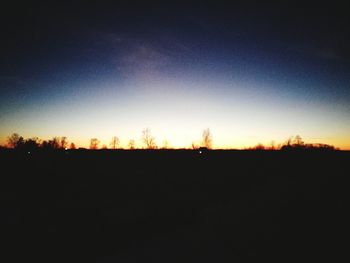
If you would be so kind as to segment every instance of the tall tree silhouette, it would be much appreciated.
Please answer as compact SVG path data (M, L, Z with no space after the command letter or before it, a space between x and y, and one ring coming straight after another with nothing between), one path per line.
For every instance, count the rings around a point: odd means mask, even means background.
M24 140L23 137L16 133L11 134L13 135L8 136L7 141L7 143L8 147L12 148L16 148L20 145L23 144Z
M60 147L60 138L58 137L53 137L53 139L49 141L52 147L52 148L57 149L61 148Z
M204 130L203 129L202 136L202 146L207 148L210 149L212 148L212 135L209 128L208 128Z
M47 140L42 141L41 145L42 149L49 150L59 149L61 144L61 141L59 137L53 137L52 139L47 141Z
M91 138L90 141L90 149L94 149L92 150L98 149L98 146L100 142L97 138Z
M147 128L142 131L142 139L144 144L147 149L154 149L156 148L155 139L152 135L150 129Z
M115 136L113 137L112 138L110 145L112 149L116 149L119 145L120 141L118 137Z
M67 148L68 143L67 139L68 138L64 136L60 138L60 148L63 149Z

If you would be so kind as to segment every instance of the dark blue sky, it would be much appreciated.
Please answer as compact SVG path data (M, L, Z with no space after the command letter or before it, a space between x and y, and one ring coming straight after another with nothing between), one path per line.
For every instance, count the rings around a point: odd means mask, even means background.
M202 129L209 126L216 134L217 147L241 147L256 143L282 139L298 133L311 141L321 141L350 149L350 105L350 45L349 18L346 7L336 3L300 3L293 1L265 4L255 1L247 1L228 4L216 1L211 4L201 2L171 3L146 2L141 3L127 1L90 5L79 2L66 4L61 1L51 4L28 1L25 5L14 3L3 8L1 16L1 41L0 81L1 95L0 100L1 142L10 133L15 131L27 136L51 137L58 135L65 135L85 145L88 138L98 136L105 140L117 133L126 141L132 137L137 137L143 127L150 127L159 139L173 140L175 146L187 146Z

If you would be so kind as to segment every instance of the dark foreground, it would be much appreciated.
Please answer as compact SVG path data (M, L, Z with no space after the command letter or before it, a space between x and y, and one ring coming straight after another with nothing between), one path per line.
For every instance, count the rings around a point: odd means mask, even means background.
M315 262L321 259L336 263L348 257L348 220L345 216L349 207L347 182L350 154L342 152L316 153L252 152L235 151L227 152L214 151L201 154L191 151L146 151L88 152L76 151L45 154L16 154L12 152L1 152L0 157L1 239L5 242L0 262L32 261L37 262L258 262L264 259L277 262Z

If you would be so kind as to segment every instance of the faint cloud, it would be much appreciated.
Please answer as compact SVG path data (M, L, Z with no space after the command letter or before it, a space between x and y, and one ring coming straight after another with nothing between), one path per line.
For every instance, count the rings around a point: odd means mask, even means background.
M170 57L166 54L155 48L144 44L137 44L132 47L129 51L124 53L121 62L122 62L122 66L134 69L135 70L141 70L151 72L149 71L154 71L159 70L170 62Z
M113 65L117 71L125 75L137 77L157 74L167 69L176 63L181 57L185 57L192 52L192 48L188 44L181 41L174 35L167 33L162 33L162 30L154 30L140 35L136 37L136 36L125 33L95 32L92 36L94 39L93 50L89 51L94 53L109 54L109 62Z

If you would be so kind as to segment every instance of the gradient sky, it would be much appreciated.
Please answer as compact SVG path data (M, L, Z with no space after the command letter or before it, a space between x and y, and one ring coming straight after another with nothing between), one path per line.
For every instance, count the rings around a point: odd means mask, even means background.
M346 7L334 2L327 4L299 4L293 0L266 5L253 1L229 6L218 1L208 4L199 3L171 4L127 2L112 3L90 6L78 2L67 4L59 1L54 4L34 4L29 1L25 4L4 6L1 11L0 90L0 144L5 144L7 136L15 131L26 138L36 136L42 139L49 139L55 136L65 136L79 146L88 147L90 138L96 137L107 146L113 136L119 136L122 146L126 147L129 139L134 139L137 145L141 146L142 129L150 128L159 146L167 139L172 147L189 147L192 142L200 143L202 129L211 128L215 148L240 148L253 146L259 143L284 142L288 137L299 134L306 142L331 144L344 149L350 149L350 22Z

